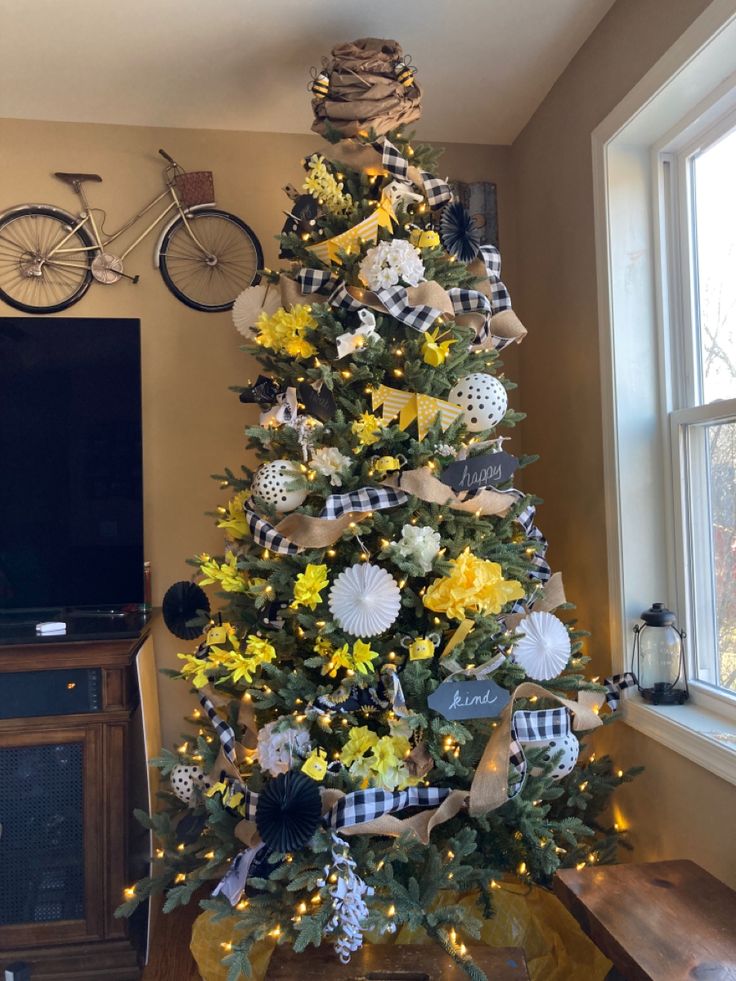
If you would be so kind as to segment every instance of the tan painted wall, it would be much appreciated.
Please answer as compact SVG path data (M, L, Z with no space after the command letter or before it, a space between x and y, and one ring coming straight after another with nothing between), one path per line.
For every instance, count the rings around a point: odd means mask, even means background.
M146 556L152 562L153 600L158 604L169 583L192 574L185 558L201 551L221 552L222 537L204 512L221 503L217 485L209 475L243 463L243 426L255 420L254 410L241 406L228 387L255 377L254 366L242 353L229 314L205 314L190 310L171 295L152 264L153 239L145 241L126 261L126 270L142 276L137 287L124 281L107 288L94 283L86 297L68 312L77 317L140 317L142 330L145 527ZM319 137L0 120L0 210L25 201L53 203L73 210L76 199L70 189L50 176L53 170L98 172L104 179L103 185L88 185L91 204L108 209L107 228L116 228L161 189L161 160L155 151L162 146L188 169L213 169L218 203L247 220L261 240L267 264L277 265L276 236L281 228L287 199L280 189L287 183L299 183L301 157L309 151L330 149ZM441 171L463 180L495 180L500 184L500 228L511 244L511 208L508 202L510 147L449 146ZM191 702L185 685L162 678L159 685L164 741L169 745L183 729L181 719ZM159 667L175 667L178 642L159 626L154 634ZM0 316L17 314L0 301Z
M517 309L530 331L521 353L522 405L529 415L523 430L525 451L542 451L542 460L534 469L534 488L547 502L540 512L540 525L549 539L552 566L564 570L568 595L578 606L581 624L594 631L590 646L595 672L602 675L610 669L601 407L590 133L708 4L705 0L619 0L566 69L512 148L515 183L517 253ZM632 824L633 858L638 861L666 857L690 857L736 886L736 857L731 830L735 788L633 730L619 724L600 738L620 765L643 762L648 771L620 795L622 816Z

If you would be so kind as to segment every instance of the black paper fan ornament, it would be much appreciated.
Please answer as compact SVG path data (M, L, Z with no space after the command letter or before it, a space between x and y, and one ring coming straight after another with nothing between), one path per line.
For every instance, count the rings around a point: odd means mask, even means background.
M471 262L480 252L480 233L467 209L459 202L451 202L443 210L440 222L440 235L443 246L449 253L463 262Z
M300 382L297 387L297 398L303 403L305 411L322 423L329 422L334 416L337 410L335 398L333 394L324 383L318 391L306 382Z
M268 783L258 796L255 821L261 839L271 850L283 853L298 850L310 840L319 826L321 815L321 801L318 784L300 771L296 770L279 775Z
M189 581L181 581L172 585L165 593L162 604L162 612L165 623L170 632L181 639L190 640L200 636L209 622L210 603L206 594L201 587Z
M246 388L240 393L239 398L240 402L246 404L257 404L264 408L275 404L278 395L282 394L286 390L275 382L270 377L259 374L254 384Z

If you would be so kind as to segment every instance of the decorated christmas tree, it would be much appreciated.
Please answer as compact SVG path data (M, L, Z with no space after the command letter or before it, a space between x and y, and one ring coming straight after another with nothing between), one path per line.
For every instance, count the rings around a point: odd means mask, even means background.
M178 584L167 593L163 612L172 631L199 644L181 654L181 678L195 689L202 705L185 744L156 760L169 784L159 812L150 817L162 860L151 876L127 891L124 915L152 893L166 892L166 910L188 902L203 885L212 887L202 906L234 919L232 945L223 953L230 980L250 974L249 953L265 937L303 950L326 942L345 961L364 941L407 925L431 936L474 978L484 978L463 945L494 912L494 890L510 880L547 884L558 867L614 860L620 835L603 819L610 792L632 775L614 771L609 759L579 759L579 735L607 720L628 677L600 685L584 679L586 658L557 574L546 564L546 541L536 524L537 498L514 485L533 457L508 453L505 444L522 415L509 409L501 352L527 333L512 310L496 246L480 242L474 221L436 172L437 151L414 141L405 127L419 116L421 96L415 72L395 42L367 39L339 46L313 81L314 126L332 145L304 160L303 187L289 188L290 212L281 240L282 272L269 271L238 299L232 315L262 373L240 391L240 401L260 405L260 424L246 428L252 465L219 477L226 499L216 518L226 537L222 556L199 555L196 581ZM211 587L223 602L216 618L201 587ZM456 902L472 890L474 916Z

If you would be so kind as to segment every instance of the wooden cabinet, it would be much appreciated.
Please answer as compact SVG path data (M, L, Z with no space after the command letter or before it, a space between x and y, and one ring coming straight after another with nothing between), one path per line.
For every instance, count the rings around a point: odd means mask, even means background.
M89 979L132 981L140 976L136 952L127 937L127 922L113 917L128 883L129 773L130 724L136 702L135 659L146 633L134 639L0 646L0 689L13 690L12 709L5 708L0 726L0 967L17 960L29 962L33 981ZM24 706L43 706L45 715L29 714Z

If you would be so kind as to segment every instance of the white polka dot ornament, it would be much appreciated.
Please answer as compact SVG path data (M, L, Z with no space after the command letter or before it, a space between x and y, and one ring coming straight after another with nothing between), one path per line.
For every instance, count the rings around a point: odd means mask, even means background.
M277 460L261 466L255 474L252 484L252 492L272 506L277 512L284 513L292 511L300 506L307 497L307 489L288 489L286 488L302 475L296 464L288 460Z
M522 743L524 751L546 749L541 759L545 764L550 762L554 756L562 755L552 769L550 776L555 780L560 780L571 773L577 761L579 753L579 741L571 732L562 736L554 737L549 740L531 741ZM531 776L539 776L544 772L542 768L538 766L530 769Z
M505 416L508 406L507 392L502 383L493 375L477 372L461 378L452 389L447 397L448 401L462 407L465 425L470 432L479 432L495 427Z
M170 777L170 781L173 792L180 800L187 804L191 803L195 790L199 789L203 791L209 788L212 782L199 766L179 764L173 768Z

